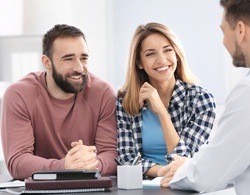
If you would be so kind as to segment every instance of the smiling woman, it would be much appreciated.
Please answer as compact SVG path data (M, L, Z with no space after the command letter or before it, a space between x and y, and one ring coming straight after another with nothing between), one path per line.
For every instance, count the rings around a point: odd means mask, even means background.
M141 44L141 55L140 53L141 59L139 63L138 61L138 65L139 69L143 70L144 69L148 76L151 84L155 83L157 86L159 81L159 85L163 84L164 86L163 82L168 80L168 86L172 81L172 85L174 85L175 80L173 76L173 75L176 70L177 66L177 62L178 60L175 52L174 49L168 39L164 36L160 34L157 33L150 35L143 40ZM167 97L166 100L165 105L166 105L170 102L170 97ZM144 99L142 98L141 106L143 106L143 103Z
M192 157L202 144L206 143L210 135L215 117L215 102L212 94L205 89L196 84L196 79L189 69L186 60L182 46L178 38L170 28L158 23L149 23L137 27L131 42L126 79L124 86L118 92L116 112L118 131L118 153L120 160L123 164L131 164L137 153L142 153L142 162L144 176L155 177L160 168L172 161L175 154L182 156Z

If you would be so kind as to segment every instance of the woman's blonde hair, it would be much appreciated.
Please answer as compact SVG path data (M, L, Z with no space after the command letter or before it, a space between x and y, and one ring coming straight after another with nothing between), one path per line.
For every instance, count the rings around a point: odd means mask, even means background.
M140 57L141 46L144 39L150 35L157 33L162 35L166 37L170 42L176 53L177 59L178 59L177 64L177 68L175 72L175 77L181 80L190 84L193 84L197 82L197 80L188 67L186 59L182 45L178 38L172 30L165 26L161 24L157 23L148 23L145 25L139 25L136 29L131 42L127 70L126 80L124 85L118 92L118 97L123 97L123 107L126 112L131 115L138 115L140 107L139 106L139 91L144 82L149 82L149 78L144 69L139 69L138 66L141 60Z

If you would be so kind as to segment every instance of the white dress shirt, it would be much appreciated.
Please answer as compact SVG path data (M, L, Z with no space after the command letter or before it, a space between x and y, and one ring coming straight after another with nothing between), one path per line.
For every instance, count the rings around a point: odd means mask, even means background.
M213 134L208 144L201 147L199 152L195 154L193 158L185 162L177 171L170 183L170 187L174 189L187 189L189 190L204 191L208 192L224 188L229 183L233 181L237 195L250 195L250 76L248 76L238 83L233 89L227 98L224 111L218 123L218 129L214 130Z

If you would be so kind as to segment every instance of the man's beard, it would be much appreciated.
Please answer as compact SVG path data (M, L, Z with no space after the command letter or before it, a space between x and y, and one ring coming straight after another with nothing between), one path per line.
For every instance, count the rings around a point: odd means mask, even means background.
M83 80L81 84L79 85L74 85L71 83L66 79L69 75L65 75L65 79L60 73L59 74L55 68L54 64L52 62L52 75L55 82L64 92L69 93L75 93L75 94L83 90L86 84L88 79L88 73L82 74L75 72L70 75L72 76L77 76L81 75L81 76Z
M233 65L236 67L248 67L246 66L245 57L241 49L236 41L235 40L235 45L236 49L235 53L233 57Z

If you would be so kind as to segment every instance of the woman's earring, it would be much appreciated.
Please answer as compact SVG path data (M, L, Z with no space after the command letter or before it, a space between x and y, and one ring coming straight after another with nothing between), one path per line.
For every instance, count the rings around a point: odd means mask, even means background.
M141 64L137 64L137 66L139 69L143 69L143 66Z

